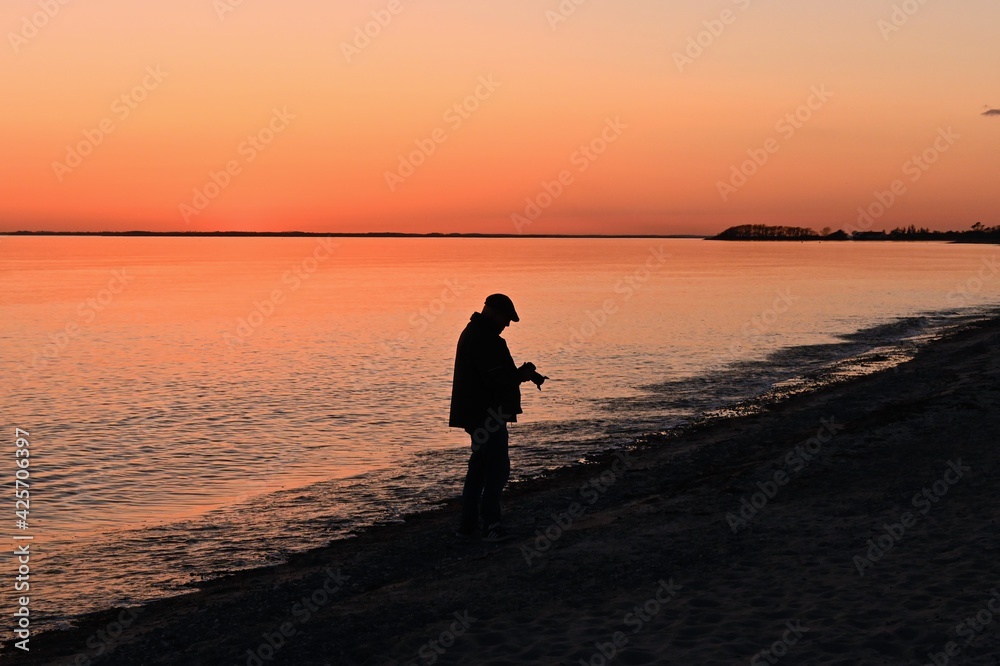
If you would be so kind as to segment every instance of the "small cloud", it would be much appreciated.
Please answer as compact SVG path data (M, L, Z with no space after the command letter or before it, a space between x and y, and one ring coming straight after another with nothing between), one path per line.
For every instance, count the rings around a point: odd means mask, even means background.
M989 108L989 109L981 114L984 116L1000 116L1000 109Z

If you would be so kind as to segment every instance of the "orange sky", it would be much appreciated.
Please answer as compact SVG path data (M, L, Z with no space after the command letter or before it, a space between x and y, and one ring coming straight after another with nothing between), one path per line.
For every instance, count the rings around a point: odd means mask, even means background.
M1000 116L982 116L988 105L1000 107L999 4L994 1L764 0L509 0L392 0L347 2L234 0L129 1L7 0L0 8L5 43L0 54L0 88L6 93L0 128L0 229L417 231L527 233L709 233L747 222L857 228L860 207L872 211L871 229L910 224L947 228L1000 224ZM895 181L898 194L882 213L876 192L890 191ZM355 40L367 24L375 37ZM926 151L930 165L910 161Z

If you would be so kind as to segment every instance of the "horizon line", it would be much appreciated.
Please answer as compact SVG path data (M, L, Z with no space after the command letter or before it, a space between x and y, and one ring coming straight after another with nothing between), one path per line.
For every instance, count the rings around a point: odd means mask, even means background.
M710 236L695 234L519 234L460 232L447 233L443 232L394 232L390 231L368 232L317 232L295 231L152 231L140 230L118 231L75 231L20 230L16 231L0 231L0 236L42 235L49 236L183 236L202 237L206 236L269 237L353 237L458 238L585 238L626 239L661 238L704 239Z

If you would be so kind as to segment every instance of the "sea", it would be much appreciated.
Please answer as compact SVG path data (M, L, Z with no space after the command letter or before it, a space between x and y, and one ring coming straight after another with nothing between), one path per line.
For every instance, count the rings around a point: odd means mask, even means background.
M469 449L468 435L447 425L455 345L464 325L491 292L509 294L521 318L503 333L517 364L530 360L550 379L540 388L522 385L524 412L510 429L514 482L583 461L593 452L647 442L705 419L729 417L797 392L896 365L948 330L997 314L1000 302L995 246L896 242L724 242L695 239L393 238L349 237L6 237L0 238L0 427L8 501L0 532L8 543L0 559L0 601L8 617L15 607L16 547L30 544L30 604L33 632L69 627L82 613L184 593L201 581L243 569L282 562L292 553L350 537L370 525L396 521L459 496Z

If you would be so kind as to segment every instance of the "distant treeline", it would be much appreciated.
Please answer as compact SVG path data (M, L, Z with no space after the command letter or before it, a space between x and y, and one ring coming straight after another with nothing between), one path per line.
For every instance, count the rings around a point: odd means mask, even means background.
M731 227L711 239L714 240L793 240L818 239L822 236L812 229L802 227L757 225L742 225Z
M906 227L898 227L890 231L854 231L849 234L843 230L832 231L829 227L818 232L810 228L787 226L765 225L740 225L729 228L708 240L781 240L792 241L815 240L842 241L854 240L859 241L941 241L993 243L1000 242L1000 226L987 227L978 221L967 231L932 231L926 228L918 228L913 225Z

